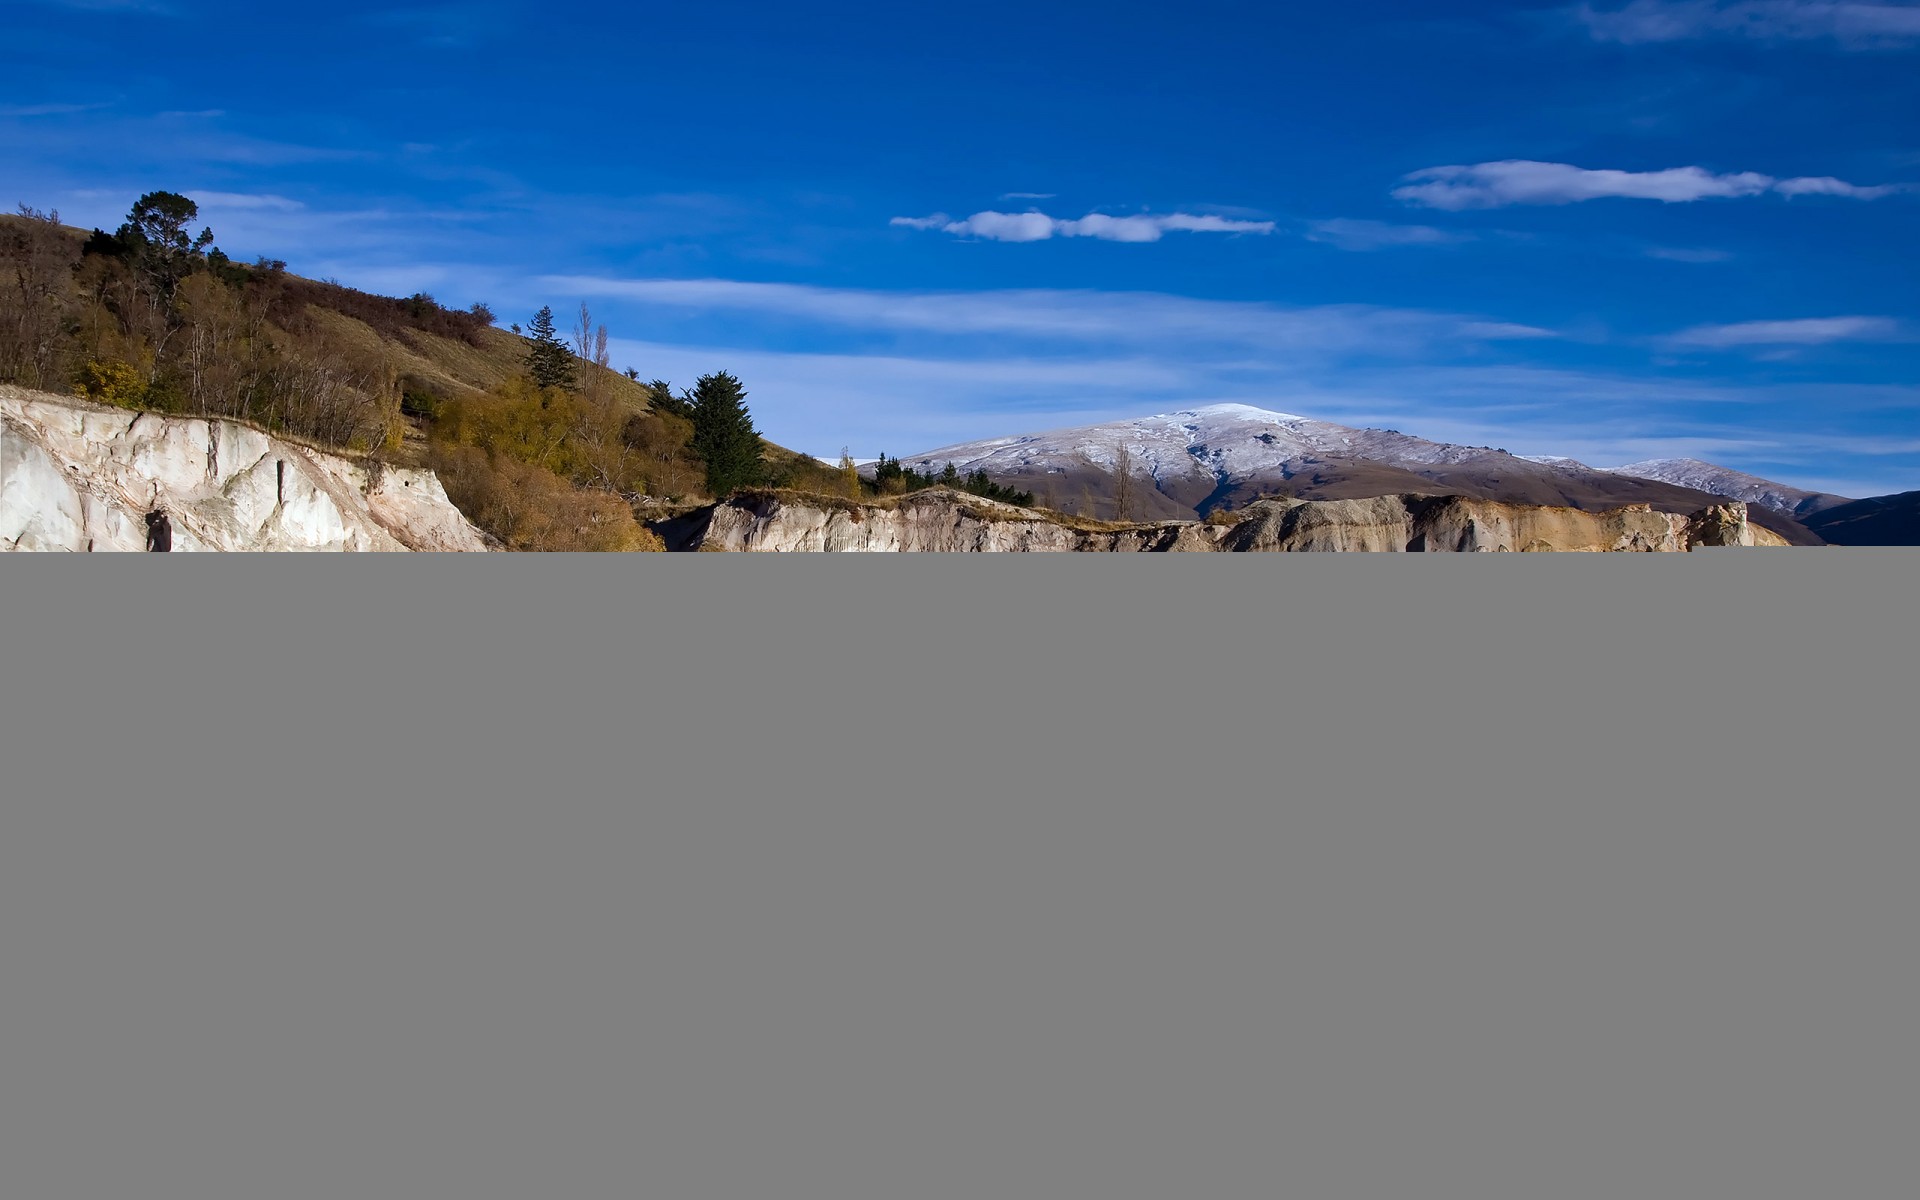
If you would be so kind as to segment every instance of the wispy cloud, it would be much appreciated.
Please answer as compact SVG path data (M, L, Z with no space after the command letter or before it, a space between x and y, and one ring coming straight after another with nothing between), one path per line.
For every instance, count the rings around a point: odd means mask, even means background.
M1342 249L1362 252L1398 247L1452 245L1474 240L1475 234L1440 229L1423 225L1405 225L1364 219L1331 219L1311 222L1305 235L1308 241L1332 245Z
M141 13L150 15L174 17L182 15L178 6L156 0L28 0L45 6L91 12Z
M1860 186L1831 177L1801 177L1782 180L1773 185L1773 191L1788 197L1806 195L1828 195L1867 200L1884 197L1902 189L1896 185Z
M374 26L398 31L418 45L438 49L458 49L471 47L504 33L508 24L508 14L499 4L462 4L389 9L367 14L363 19Z
M736 312L795 319L847 328L951 336L989 335L1119 346L1169 342L1215 350L1282 350L1302 354L1393 353L1440 344L1533 340L1557 336L1537 327L1442 312L1357 305L1290 307L1258 302L1206 300L1159 293L1036 289L971 292L899 292L711 279L615 279L582 275L541 278L541 286L562 295L617 298L684 312Z
M1410 173L1392 195L1409 204L1446 210L1458 210L1519 205L1557 205L1607 198L1626 198L1681 203L1710 199L1750 198L1772 193L1784 196L1829 195L1870 201L1904 189L1899 185L1860 186L1830 177L1779 178L1755 172L1717 173L1697 165L1641 172L1608 169L1587 169L1568 164L1522 160L1504 160L1476 164L1433 167Z
M262 168L332 161L367 161L375 155L364 148L322 146L275 140L232 130L226 122L209 119L210 113L168 113L132 116L118 109L88 117L84 137L76 137L60 123L26 121L0 125L0 160L14 167L30 164L44 169L53 164L70 165L76 173L96 177L105 164L129 173L170 175L177 180L182 172L220 164Z
M303 203L279 195L235 193L201 189L187 193L202 207L241 210L262 210L284 212L298 212L306 207Z
M1646 257L1661 260L1695 264L1709 264L1729 261L1735 256L1727 251L1708 248L1696 248L1653 246L1646 248L1643 252Z
M1568 12L1595 40L1628 44L1667 42L1717 36L1742 37L1767 41L1804 41L1831 40L1852 49L1908 45L1920 39L1920 6L1902 3L1873 3L1854 0L1634 0L1623 7L1600 9L1583 3Z
M1158 242L1168 232L1249 234L1271 234L1276 227L1273 221L1235 219L1217 215L1180 213L1121 216L1093 213L1077 219L1058 218L1036 211L1015 213L984 211L956 221L942 213L927 217L893 217L892 226L923 230L936 230L973 239L1021 243L1043 241L1054 238L1084 237L1116 242L1145 243Z
M1697 326L1669 336L1664 342L1675 347L1726 349L1749 347L1816 346L1842 342L1893 342L1909 340L1911 335L1902 322L1892 318L1876 316L1845 316L1841 317L1756 321L1728 324L1713 324Z
M1056 198L1057 193L1015 192L1001 194L1000 200L1046 200Z
M98 110L107 106L99 103L82 104L70 103L42 103L19 105L0 105L0 118L28 118L76 114Z

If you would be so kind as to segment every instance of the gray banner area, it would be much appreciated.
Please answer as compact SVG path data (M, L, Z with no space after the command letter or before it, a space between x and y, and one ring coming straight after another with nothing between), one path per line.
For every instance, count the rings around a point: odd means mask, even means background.
M9 559L0 566L0 1192L28 1200L367 1198L759 1200L1687 1199L1905 1200L1920 1172L1920 1038L1917 1034L1913 596L1920 553L1816 550L1624 557L447 557Z

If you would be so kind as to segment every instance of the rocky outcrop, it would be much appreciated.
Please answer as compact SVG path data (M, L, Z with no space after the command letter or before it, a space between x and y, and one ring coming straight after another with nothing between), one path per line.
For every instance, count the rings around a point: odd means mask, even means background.
M656 526L671 549L744 551L1119 552L1219 551L1230 552L1457 552L1494 551L1677 552L1705 546L1786 545L1778 536L1748 523L1745 504L1730 502L1687 516L1657 512L1644 504L1597 512L1454 497L1407 495L1336 501L1264 500L1249 506L1232 526L1180 521L1110 528L1069 522L1044 514L944 489L930 489L889 504L859 504L779 493L750 493Z
M321 550L393 550L477 551L489 549L485 537L451 504L437 477L429 471L396 468L310 449L232 421L129 412L64 397L0 387L0 550L139 551L149 548L149 513L164 512L174 551Z

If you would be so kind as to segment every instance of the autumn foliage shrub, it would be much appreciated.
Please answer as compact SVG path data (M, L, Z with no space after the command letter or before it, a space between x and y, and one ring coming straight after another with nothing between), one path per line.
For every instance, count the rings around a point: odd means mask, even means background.
M431 450L430 461L452 501L469 519L514 550L557 552L663 550L660 539L638 523L624 500L610 493L574 487L569 481L540 466L474 446L439 443Z

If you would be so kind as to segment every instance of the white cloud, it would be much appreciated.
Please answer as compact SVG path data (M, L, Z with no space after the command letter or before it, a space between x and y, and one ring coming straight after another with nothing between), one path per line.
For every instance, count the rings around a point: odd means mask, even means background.
M1746 347L1813 346L1848 341L1889 342L1906 340L1908 335L1902 323L1892 318L1871 316L1845 316L1828 318L1753 321L1740 323L1697 326L1672 335L1664 340L1671 346L1715 349Z
M1455 244L1472 240L1474 235L1440 229L1423 225L1403 225L1371 220L1349 219L1330 219L1311 223L1305 237L1310 241L1332 245L1344 250L1369 251L1392 247Z
M941 214L920 218L894 217L890 225L925 230L936 229L962 237L1018 243L1042 241L1057 237L1085 237L1117 242L1146 243L1159 241L1166 232L1271 234L1276 226L1273 221L1237 219L1214 215L1181 214L1116 216L1094 213L1078 219L1056 218L1037 211L1015 213L985 211L954 221Z
M1897 185L1862 186L1851 184L1833 177L1799 177L1780 181L1773 186L1775 191L1785 196L1812 195L1830 195L1861 199L1876 199L1901 190Z
M42 103L22 105L0 105L0 118L27 118L77 114L97 110L106 106L98 103L85 104L63 103Z
M285 212L296 212L304 210L306 206L300 202L282 196L270 194L248 194L198 190L186 193L204 209L262 210Z
M1000 196L1000 200L1046 200L1056 198L1057 193L1015 192L1009 192Z
M1920 6L1901 3L1870 3L1851 0L1634 0L1623 7L1601 10L1584 3L1571 10L1573 18L1597 40L1627 44L1667 42L1714 36L1734 36L1769 41L1830 39L1850 48L1903 45L1920 38Z
M1389 354L1444 344L1528 340L1557 336L1549 330L1441 312L1356 305L1288 307L1258 302L1208 300L1157 293L1041 289L970 292L894 292L710 279L617 279L560 275L539 280L540 287L556 294L627 300L685 312L735 312L796 319L854 329L943 336L991 335L1002 342L1011 337L1130 347L1148 343L1227 349L1237 353L1279 350L1304 357L1364 351Z
M1646 257L1662 260L1694 264L1708 264L1728 261L1735 257L1729 252L1719 249L1653 246L1645 249L1644 253Z
M946 232L985 239L1019 243L1045 240L1054 236L1057 222L1053 218L1037 212L1015 214L989 211L977 213L961 221L952 222L942 227Z
M1516 323L1502 322L1469 321L1459 325L1459 334L1469 339L1485 341L1520 341L1559 338L1560 334L1550 330Z
M155 0L38 0L42 5L88 11L138 13L172 17L182 15L176 6Z
M1392 195L1406 203L1447 210L1457 210L1526 204L1558 205L1604 198L1628 198L1680 203L1709 199L1751 198L1771 192L1788 196L1819 194L1871 200L1902 189L1894 185L1863 187L1829 177L1782 179L1755 172L1715 173L1698 165L1640 172L1611 169L1587 169L1568 164L1520 160L1506 160L1468 165L1449 165L1412 172Z

